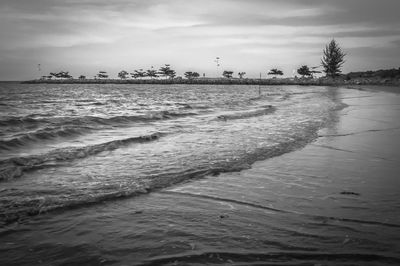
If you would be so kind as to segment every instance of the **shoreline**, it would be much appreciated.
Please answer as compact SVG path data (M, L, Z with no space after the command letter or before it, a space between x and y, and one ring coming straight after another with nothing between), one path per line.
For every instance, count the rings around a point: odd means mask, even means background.
M127 79L123 80L119 79L81 79L47 80L42 80L38 79L34 80L21 81L22 84L146 84L169 85L183 84L192 85L291 85L314 86L361 86L359 85L368 86L400 86L400 80L396 79L377 79L373 80L369 79L356 79L346 80L342 78L333 79L325 78L308 79L298 78L277 78L265 79L245 78L241 79L235 78L227 79L229 78L205 78L189 79L176 78L172 79Z
M354 86L345 86L346 88L351 89L369 91L380 92L384 92L391 93L400 94L400 85L393 85L389 86L383 85L356 85Z

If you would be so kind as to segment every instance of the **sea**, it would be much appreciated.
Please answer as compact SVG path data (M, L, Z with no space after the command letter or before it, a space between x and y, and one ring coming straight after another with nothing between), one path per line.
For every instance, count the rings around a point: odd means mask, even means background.
M340 121L339 113L349 107L342 99L363 91L349 91L332 87L293 86L108 84L34 84L2 83L0 87L0 265L400 265L399 250L399 221L361 216L366 213L373 216L375 212L355 189L338 188L333 176L314 176L300 168L292 171L292 176L279 175L294 166L301 158L288 165L284 158L305 148L319 138L322 130L335 127ZM328 213L333 203L344 199L348 214L357 213L356 217ZM384 204L390 204L389 212L399 212L399 203L394 196ZM321 202L317 207L312 204L312 197L322 191ZM270 165L257 167L262 162Z

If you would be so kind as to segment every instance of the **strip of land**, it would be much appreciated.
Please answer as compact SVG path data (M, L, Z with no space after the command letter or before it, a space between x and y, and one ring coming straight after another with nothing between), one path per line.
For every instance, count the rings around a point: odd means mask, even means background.
M400 85L400 78L388 79L384 79L356 78L352 79L338 78L277 78L266 79L246 78L241 79L237 78L201 78L191 79L175 78L173 79L39 79L24 81L21 83L36 84L169 84L188 84L211 85L293 85L316 86L338 86L361 85L375 85L396 86Z

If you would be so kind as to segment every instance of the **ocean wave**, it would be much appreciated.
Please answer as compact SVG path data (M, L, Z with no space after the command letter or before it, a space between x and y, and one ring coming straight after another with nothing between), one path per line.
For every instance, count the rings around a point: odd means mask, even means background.
M183 117L198 115L192 112L180 113L168 111L162 111L143 115L127 116L117 116L106 118L90 116L78 117L33 118L29 116L17 118L16 117L5 119L0 121L0 125L25 127L28 132L15 135L5 139L0 139L0 150L11 150L15 148L39 142L45 140L51 140L61 137L66 138L85 134L94 130L101 129L105 127L124 126L128 126L136 122L149 122L161 120L176 119ZM13 133L14 129L7 129L5 126L5 131ZM47 122L47 127L41 128L39 126L46 124Z
M221 115L218 116L217 119L222 120L227 120L242 119L254 117L261 116L274 113L276 109L274 106L268 105L266 107L265 105L262 109L250 110L251 111L236 112L228 113Z
M153 134L117 140L112 141L90 146L61 148L41 155L35 155L23 157L16 157L0 161L0 181L7 180L22 176L24 172L48 166L52 166L57 162L67 161L71 160L84 158L101 152L114 150L132 143L142 143L157 140L164 134L158 133Z
M39 142L45 140L49 140L54 139L60 137L70 137L83 134L90 131L92 129L88 127L64 127L59 128L54 128L48 127L33 132L21 134L20 136L9 139L4 140L0 140L0 150L11 150L14 148L23 146L28 145L31 143Z
M37 124L45 122L43 119L35 119L34 116L30 115L26 115L28 116L18 117L13 117L13 116L0 119L0 126L18 126L30 124Z
M130 197L140 195L165 188L192 179L202 178L206 176L214 176L226 172L236 172L249 169L254 162L283 154L302 147L316 137L316 134L301 134L288 141L268 147L260 148L252 153L245 153L235 159L228 161L224 160L211 164L201 165L195 168L167 172L141 176L116 176L112 177L106 176L100 176L96 177L95 187L87 187L86 182L83 188L76 187L73 191L64 190L62 194L52 195L29 195L35 191L29 191L13 192L13 196L9 197L6 191L0 191L0 194L4 200L0 204L0 221L3 223L9 223L25 217L57 209L70 208L74 208L87 205L124 197ZM42 156L32 156L24 158L14 158L3 161L3 172L0 178L4 180L22 175L24 171L31 170L53 164L58 161L68 160L87 156L108 149L115 149L120 145L124 145L130 142L150 141L158 138L156 134L150 136L117 141L106 144L97 145L83 148L78 148L67 151L62 149ZM102 179L109 181L101 182Z
M93 125L91 126L100 125L109 125L129 123L136 122L144 122L157 120L170 119L189 116L196 115L198 113L190 112L178 112L170 111L164 110L166 111L161 111L151 112L141 115L125 115L110 117L85 116L79 117L42 117L36 118L31 115L20 117L7 117L0 120L0 126L27 126L47 124L54 125Z

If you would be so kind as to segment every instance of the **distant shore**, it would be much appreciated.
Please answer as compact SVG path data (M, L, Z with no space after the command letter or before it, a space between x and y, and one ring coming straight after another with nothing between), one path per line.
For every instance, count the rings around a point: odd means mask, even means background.
M347 80L339 77L334 79L330 78L277 78L265 79L245 78L241 79L237 78L207 78L185 79L181 78L167 79L56 79L52 80L48 79L39 79L24 81L21 83L34 84L189 84L212 85L297 85L328 86L357 85L375 85L398 86L400 85L400 79L374 79L360 78Z

